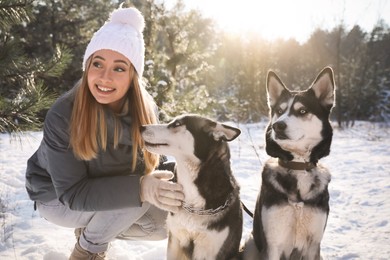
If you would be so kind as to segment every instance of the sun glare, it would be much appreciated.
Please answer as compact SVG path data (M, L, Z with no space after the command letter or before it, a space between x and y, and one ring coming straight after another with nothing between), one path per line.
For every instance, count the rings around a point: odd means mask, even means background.
M307 39L316 26L320 26L324 22L317 19L315 8L320 8L320 12L324 12L324 7L314 6L314 1L289 1L275 0L271 1L251 0L247 0L233 1L238 4L226 1L209 1L208 8L204 11L219 24L221 28L229 32L236 33L257 33L262 37L269 40L274 40L280 38L285 39L294 38L299 41L303 41Z
M190 8L200 10L204 16L212 18L224 31L242 34L251 33L255 33L267 40L284 39L288 39L293 38L300 42L306 41L314 31L318 28L329 30L342 23L351 29L353 25L358 24L367 30L371 30L378 19L382 19L389 20L390 4L387 0L325 0L227 0L184 0L186 6ZM162 0L171 5L177 0Z

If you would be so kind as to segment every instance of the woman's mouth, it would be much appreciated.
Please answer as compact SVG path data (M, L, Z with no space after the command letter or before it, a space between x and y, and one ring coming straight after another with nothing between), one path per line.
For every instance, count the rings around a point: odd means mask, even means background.
M96 85L97 89L101 92L108 93L115 91L115 90L116 89L107 87Z

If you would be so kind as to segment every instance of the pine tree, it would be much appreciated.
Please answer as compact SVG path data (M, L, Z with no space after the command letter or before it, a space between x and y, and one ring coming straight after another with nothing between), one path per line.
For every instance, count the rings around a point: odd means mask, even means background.
M199 11L192 10L187 12L183 1L179 0L170 10L165 9L164 5L159 5L155 4L151 10L155 12L154 16L146 16L149 27L146 32L147 51L146 56L147 64L145 76L150 85L149 91L152 93L158 105L170 116L188 112L206 114L211 114L213 111L213 100L210 99L209 92L209 82L207 78L211 72L210 59L214 53L216 48L213 44L216 35L213 22L209 19L203 17ZM149 17L153 17L154 21L149 21Z
M43 113L52 103L55 99L54 94L49 93L42 82L43 78L60 76L69 63L71 56L68 50L64 49L59 46L56 47L56 52L50 60L31 59L24 53L23 42L17 37L11 33L12 26L21 25L25 25L35 19L31 11L33 0L0 0L0 15L2 18L0 21L0 132L17 133L26 130L36 130L41 126L43 119Z

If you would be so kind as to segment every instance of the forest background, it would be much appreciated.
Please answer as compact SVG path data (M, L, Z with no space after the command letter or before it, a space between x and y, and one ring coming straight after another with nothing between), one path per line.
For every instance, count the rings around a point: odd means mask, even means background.
M332 115L340 127L352 127L356 120L381 121L390 122L390 27L381 19L371 31L364 31L358 24L348 31L342 21L331 30L316 28L304 44L294 40L266 40L255 34L236 35L221 30L211 18L204 17L200 11L186 8L184 1L178 0L169 10L163 1L151 0L125 1L125 6L136 6L143 14L147 23L144 32L146 52L144 80L147 84L147 89L163 112L162 122L182 113L197 113L222 121L227 120L245 123L259 121L268 114L267 109L265 83L268 70L275 70L289 88L297 90L306 89L325 65L334 68L337 88L336 107ZM82 75L82 60L86 46L93 34L107 19L111 11L119 6L118 1L106 0L97 1L89 0L78 1L74 0L0 0L0 90L0 132L15 132L40 129L47 110L57 97L73 87Z

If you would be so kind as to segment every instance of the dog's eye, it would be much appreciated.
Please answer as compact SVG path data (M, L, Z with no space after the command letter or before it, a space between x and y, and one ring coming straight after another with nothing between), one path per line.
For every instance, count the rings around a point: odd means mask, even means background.
M278 110L276 111L278 115L282 115L284 111L283 109L279 108L280 109L276 109Z
M172 127L178 127L182 125L183 124L179 121L175 121L172 123Z
M300 108L299 110L299 114L303 115L307 113L307 110L304 108Z

